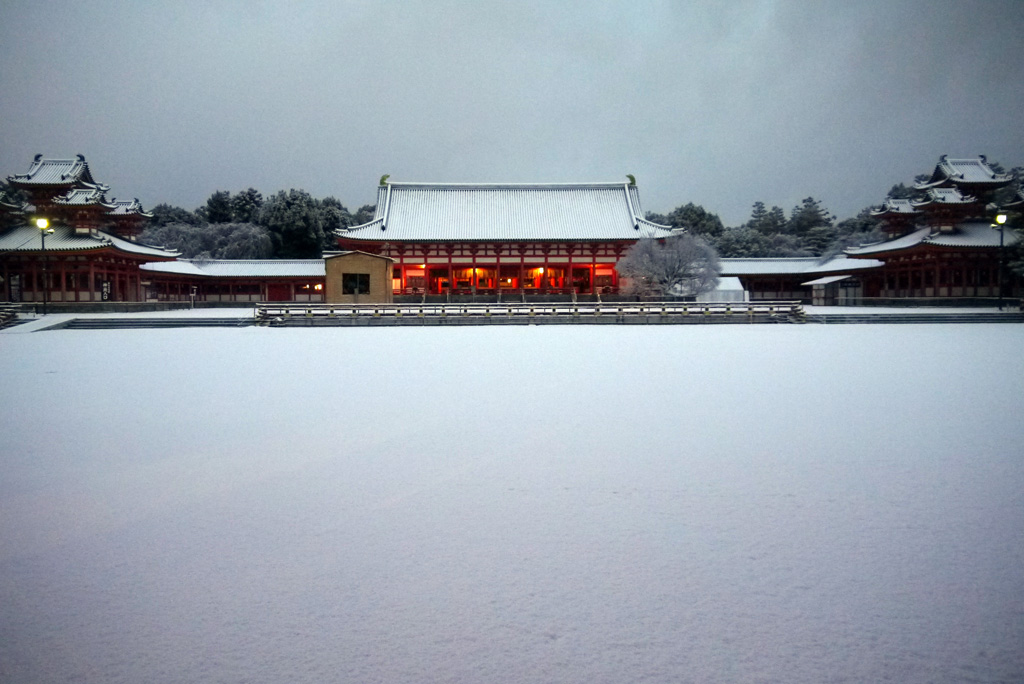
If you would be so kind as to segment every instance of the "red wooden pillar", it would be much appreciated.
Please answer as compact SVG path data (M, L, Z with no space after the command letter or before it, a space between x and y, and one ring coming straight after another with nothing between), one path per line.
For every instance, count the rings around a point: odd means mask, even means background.
M67 302L66 271L66 263L63 258L58 258L56 271L60 279L61 302Z
M33 301L42 301L39 288L42 281L40 262L34 259L31 263L31 282L33 294ZM45 288L45 283L42 284Z
M399 293L405 294L407 287L407 276L405 260L405 252L406 248L404 243L396 244L396 262L398 266L399 274ZM394 274L392 272L392 279L394 278ZM394 291L394 287L392 283L392 288Z
M500 295L502 285L501 278L501 259L502 245L499 243L495 243L490 246L494 253L495 288L495 294L496 296Z
M543 261L543 270L541 282L542 290L543 293L548 293L550 288L550 278L549 255L551 247L550 243L545 243L542 245Z
M565 248L568 255L568 263L566 275L567 281L566 286L568 289L570 294L575 293L575 286L573 276L573 258L574 246L570 243L566 243Z
M614 247L615 260L613 264L612 275L612 285L615 292L617 293L619 288L619 280L617 268L617 264L623 253L625 248L621 243L617 243Z
M528 248L526 243L520 243L517 247L519 254L519 261L518 278L519 288L523 293L525 290L525 254Z
M454 246L450 244L445 247L447 254L448 288L449 294L452 290L453 280L453 258Z
M474 243L470 245L471 261L471 279L470 281L472 294L476 294L478 290L477 256L480 244Z

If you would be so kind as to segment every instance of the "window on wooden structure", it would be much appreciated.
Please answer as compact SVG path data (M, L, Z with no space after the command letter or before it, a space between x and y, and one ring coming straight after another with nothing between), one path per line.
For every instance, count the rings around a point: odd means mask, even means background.
M342 273L342 295L370 294L370 275L365 273Z

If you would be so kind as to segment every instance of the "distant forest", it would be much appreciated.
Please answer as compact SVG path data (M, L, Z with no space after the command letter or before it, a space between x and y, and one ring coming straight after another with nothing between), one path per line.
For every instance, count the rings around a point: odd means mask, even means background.
M755 202L749 220L738 226L726 228L718 216L693 203L678 207L666 215L648 212L646 218L657 223L685 228L691 233L701 236L713 246L723 258L830 257L840 254L847 248L884 239L877 219L870 214L878 205L865 207L853 217L839 221L815 198L807 197L787 214L780 206L768 207L761 201ZM886 199L923 199L924 193L914 189L914 185L927 181L930 175L918 175L909 186L901 183L891 186ZM1011 185L997 192L994 201L1000 205L1012 201L1024 177L1024 167L1015 167L1008 172L1015 178ZM1006 173L1005 167L996 163L990 164L997 173ZM1021 229L1019 216L1013 227Z
M167 204L159 204L152 209L153 217L140 237L141 241L177 250L185 258L208 259L293 259L321 257L324 249L336 248L334 230L364 223L372 219L375 207L367 205L352 213L334 197L315 198L303 190L280 191L265 199L259 191L250 188L233 195L226 191L215 191L203 206L191 211Z

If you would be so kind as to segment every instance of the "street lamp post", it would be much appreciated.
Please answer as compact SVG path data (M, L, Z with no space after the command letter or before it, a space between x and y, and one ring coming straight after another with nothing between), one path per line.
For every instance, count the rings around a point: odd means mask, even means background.
M42 280L43 298L43 314L47 315L48 295L48 263L46 254L45 239L46 235L54 233L54 229L49 227L49 221L45 218L38 218L34 221L36 226L41 232L41 247L43 259L43 276Z
M995 216L995 223L991 225L993 229L998 230L1000 234L999 253L998 290L998 310L1003 311L1004 291L1004 234L1007 217L1006 213L1000 213Z

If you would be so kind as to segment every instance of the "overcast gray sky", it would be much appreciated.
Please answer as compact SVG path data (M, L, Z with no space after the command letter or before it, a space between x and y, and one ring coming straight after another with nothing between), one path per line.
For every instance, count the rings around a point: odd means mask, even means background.
M97 179L112 186L111 196L196 208L215 190L304 188L316 196L334 195L351 209L375 201L376 181L386 172L396 181L479 182L624 181L627 173L636 174L645 210L664 212L692 200L719 214L729 226L743 222L757 199L789 210L804 197L814 195L842 219L882 199L892 184L931 170L940 155L986 155L1009 166L1024 164L1024 0L805 0L522 2L383 0L267 1L7 0L0 5L0 174L23 173L37 152L54 158L85 154Z

